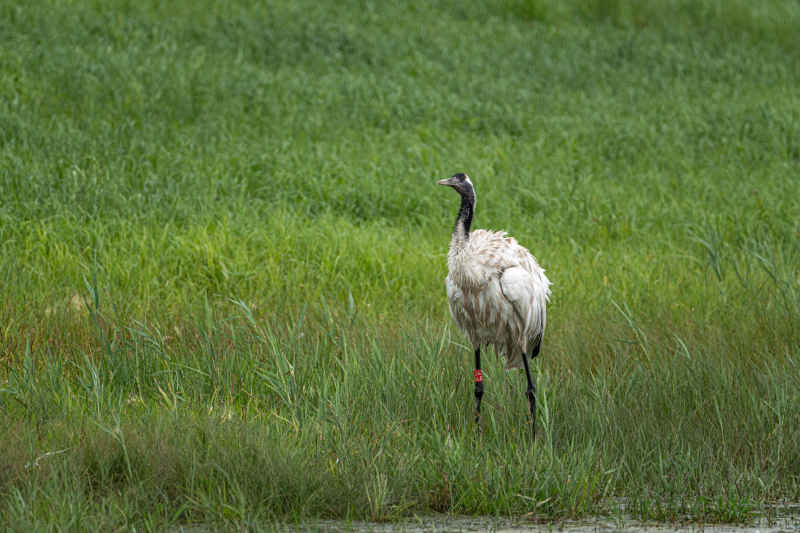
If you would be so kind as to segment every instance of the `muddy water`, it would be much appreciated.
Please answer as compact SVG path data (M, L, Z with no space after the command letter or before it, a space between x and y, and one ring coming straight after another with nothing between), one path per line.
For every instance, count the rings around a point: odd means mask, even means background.
M313 531L365 533L369 532L384 533L414 533L431 532L440 533L483 532L506 533L630 533L637 532L660 533L674 532L737 533L753 532L766 533L800 533L800 509L786 509L778 512L769 519L758 519L747 525L714 524L710 525L694 523L680 524L671 524L651 522L642 522L629 519L616 520L603 518L580 521L568 521L548 523L536 523L488 518L462 517L420 517L397 523L346 522L338 521L316 521L293 526L287 526L286 531L299 532Z

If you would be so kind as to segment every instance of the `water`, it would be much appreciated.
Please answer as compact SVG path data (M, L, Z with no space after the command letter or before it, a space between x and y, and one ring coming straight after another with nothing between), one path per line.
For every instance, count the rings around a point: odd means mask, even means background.
M292 532L323 531L333 533L345 532L362 533L420 533L424 532L445 533L489 532L500 533L632 533L636 532L659 533L675 532L686 533L700 532L711 533L800 533L800 506L777 508L770 518L759 518L749 524L719 524L643 522L624 518L617 520L604 517L584 520L564 521L548 523L535 523L527 521L479 517L421 516L394 523L352 522L329 520L321 520L295 525L287 525L285 531Z
M274 530L284 533L324 532L329 533L456 533L483 532L506 533L656 533L800 533L800 503L786 506L775 507L765 516L760 517L748 524L721 524L644 522L624 517L618 519L599 517L591 519L536 523L522 519L506 519L490 517L456 517L444 515L431 515L419 516L392 523L383 523L359 521L325 520L310 520L302 523L265 525L254 529ZM206 533L217 529L201 525L178 527L170 531L176 533Z

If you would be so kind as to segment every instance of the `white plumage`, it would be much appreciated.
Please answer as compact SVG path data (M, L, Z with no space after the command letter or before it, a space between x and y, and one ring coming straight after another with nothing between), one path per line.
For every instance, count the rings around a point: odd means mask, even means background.
M469 239L464 241L454 234L448 255L448 265L449 273L445 281L450 311L457 324L467 334L473 347L493 345L496 351L505 357L507 369L523 367L522 354L529 354L535 343L540 342L546 326L546 303L550 294L549 281L533 256L512 237L507 236L505 232L494 232L483 230L475 230L469 234Z
M466 174L460 173L437 183L453 187L461 196L461 205L452 235L448 256L448 275L445 282L450 311L456 322L469 338L475 350L476 365L475 378L478 417L483 390L480 366L480 347L491 345L505 357L507 369L524 368L528 381L528 395L531 405L531 415L535 418L535 387L531 379L526 357L534 357L538 354L546 324L546 306L550 293L550 283L543 270L529 251L504 232L481 230L470 231L475 205L475 194L473 185Z

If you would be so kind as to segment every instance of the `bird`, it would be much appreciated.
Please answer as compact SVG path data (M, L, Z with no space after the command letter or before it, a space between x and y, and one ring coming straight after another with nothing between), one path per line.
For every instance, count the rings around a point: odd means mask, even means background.
M470 232L476 205L476 196L473 184L465 173L457 173L449 178L440 180L437 184L450 187L460 194L461 202L451 238L447 257L448 273L445 283L450 312L456 323L469 339L474 350L475 368L473 373L476 408L475 422L479 425L483 385L481 365L481 348L491 346L505 358L506 370L523 367L527 380L526 395L529 401L531 423L535 435L536 405L535 400L536 388L531 376L528 358L533 359L539 354L546 325L546 306L551 293L549 280L533 255L505 232L479 229Z

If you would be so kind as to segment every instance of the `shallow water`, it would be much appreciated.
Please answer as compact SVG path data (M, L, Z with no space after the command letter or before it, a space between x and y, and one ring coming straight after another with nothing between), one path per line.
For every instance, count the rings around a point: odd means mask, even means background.
M445 533L470 532L519 533L559 532L570 533L625 533L642 532L655 533L678 532L739 533L796 533L800 532L800 506L790 508L781 508L770 520L759 518L749 524L718 524L643 522L631 519L616 520L604 518L546 523L534 523L521 520L508 520L489 518L434 516L418 517L395 523L350 522L330 520L320 520L286 527L286 531L297 532L316 531L337 532L416 533L426 532Z
M505 519L490 517L456 517L445 515L431 515L419 516L392 523L384 522L329 520L312 520L295 524L275 524L258 529L272 530L287 533L323 532L330 533L458 533L481 532L506 533L664 533L674 532L683 533L800 533L800 503L775 508L767 517L757 518L748 524L705 524L694 522L676 523L654 522L644 522L628 518L618 520L605 517L597 517L593 519L546 522L533 522L522 519ZM201 525L172 528L171 533L205 533L217 530Z

